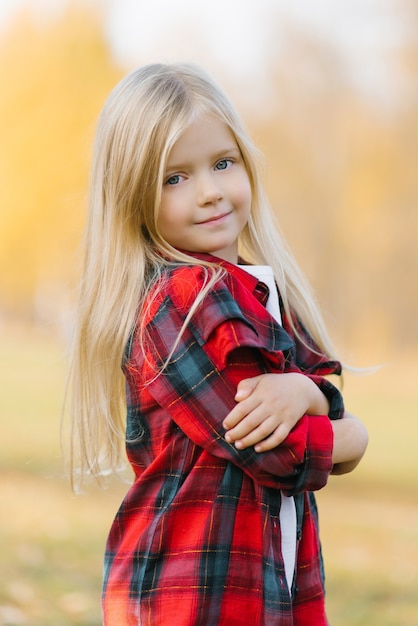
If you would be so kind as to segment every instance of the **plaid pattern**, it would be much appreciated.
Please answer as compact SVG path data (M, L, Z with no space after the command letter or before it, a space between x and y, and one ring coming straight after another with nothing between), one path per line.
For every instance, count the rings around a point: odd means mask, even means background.
M340 372L340 366L305 349L268 314L263 304L266 298L265 286L236 266L217 260L228 271L206 298L186 328L162 374L154 375L167 359L204 278L202 267L180 266L168 270L167 278L148 314L143 346L134 333L128 347L124 367L127 383L127 453L136 478L118 512L109 535L105 558L103 613L105 626L325 626L324 587L315 502L311 492L324 486L332 467L332 429L328 416L303 416L281 447L258 455L252 448L240 451L225 441L221 422L235 404L234 397L238 381L267 372L303 371L317 382L330 399L332 417L342 417L342 395L322 376ZM295 579L291 590L287 587L281 550L279 516L281 498L278 489L296 497L298 547ZM213 256L195 255L213 261ZM290 330L286 317L282 323Z

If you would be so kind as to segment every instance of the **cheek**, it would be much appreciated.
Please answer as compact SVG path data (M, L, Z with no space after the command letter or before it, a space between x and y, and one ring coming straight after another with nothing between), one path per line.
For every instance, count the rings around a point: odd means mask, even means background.
M176 222L177 210L176 202L173 198L169 197L170 198L162 198L158 219L157 221L161 227L169 227L171 224Z
M160 212L157 220L157 224L160 235L170 244L175 245L178 243L177 238L183 234L185 226L187 228L187 211L185 211L185 203L178 197L175 198L171 197L169 198L163 199L160 208Z
M239 181L236 181L234 188L235 201L244 209L250 210L252 199L252 192L250 183L248 177L243 175Z
M163 238L167 240L167 233L170 232L171 227L170 212L166 206L161 206L159 214L157 220L157 227L160 234Z

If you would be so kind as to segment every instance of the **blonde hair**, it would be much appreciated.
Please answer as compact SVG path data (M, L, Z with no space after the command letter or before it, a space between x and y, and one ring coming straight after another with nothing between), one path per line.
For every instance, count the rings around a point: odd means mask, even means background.
M69 376L71 424L72 467L75 473L100 475L104 469L116 469L121 461L124 436L125 401L124 380L121 367L125 347L152 284L161 277L163 266L171 262L203 263L172 248L159 234L157 223L165 165L171 148L199 111L210 112L229 127L242 154L252 188L252 208L250 218L240 237L240 252L249 262L272 266L288 316L294 310L325 354L334 355L323 321L309 289L282 237L263 193L258 171L258 153L248 137L234 109L222 91L198 68L184 64L167 65L151 64L130 73L112 91L100 115L95 141L91 183L89 214L85 233L83 266ZM208 264L207 291L220 273Z

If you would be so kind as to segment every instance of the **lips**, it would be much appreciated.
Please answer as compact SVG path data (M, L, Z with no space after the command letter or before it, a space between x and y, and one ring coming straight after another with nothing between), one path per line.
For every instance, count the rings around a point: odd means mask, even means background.
M199 224L208 224L215 223L230 215L231 211L227 211L227 212L222 213L212 216L207 219L200 222L197 223Z

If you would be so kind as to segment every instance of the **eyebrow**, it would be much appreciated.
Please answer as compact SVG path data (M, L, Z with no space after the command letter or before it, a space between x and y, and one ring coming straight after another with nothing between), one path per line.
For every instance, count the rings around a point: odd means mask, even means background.
M217 151L211 156L211 160L215 161L223 157L225 158L229 155L237 155L242 158L241 150L236 145L232 144L224 147ZM185 162L173 163L168 162L165 169L165 173L179 170L186 169L190 164L189 162Z

